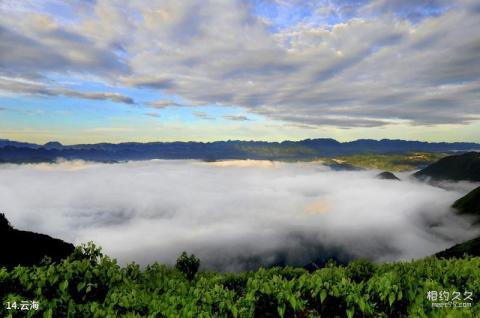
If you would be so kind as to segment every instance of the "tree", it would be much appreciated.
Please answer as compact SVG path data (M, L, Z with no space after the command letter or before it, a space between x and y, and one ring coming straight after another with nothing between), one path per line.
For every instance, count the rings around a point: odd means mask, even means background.
M183 273L189 281L193 280L193 279L198 271L200 264L200 260L196 256L192 254L193 255L188 256L188 254L184 251L179 257L176 262L175 268L179 271Z
M4 213L0 213L0 230L10 230L14 228L10 225L10 223L6 217Z

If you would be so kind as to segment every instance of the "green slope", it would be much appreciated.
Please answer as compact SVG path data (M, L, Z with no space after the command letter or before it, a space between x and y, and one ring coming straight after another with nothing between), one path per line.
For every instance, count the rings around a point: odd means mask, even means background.
M362 153L350 155L340 156L333 158L321 158L327 165L338 164L350 166L354 168L367 169L376 169L396 172L416 170L427 166L446 156L446 153L410 152L406 152L402 153L379 154L371 153Z

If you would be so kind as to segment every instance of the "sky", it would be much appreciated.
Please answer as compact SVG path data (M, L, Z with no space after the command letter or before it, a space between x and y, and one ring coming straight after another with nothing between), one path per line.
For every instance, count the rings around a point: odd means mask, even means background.
M206 141L235 139L276 141L328 137L343 141L365 138L380 139L384 138L435 141L480 141L480 2L471 0L446 1L440 0L333 0L329 1L269 0L158 0L119 1L109 0L1 0L0 5L0 138L41 143L54 140L67 144L100 142L193 140Z

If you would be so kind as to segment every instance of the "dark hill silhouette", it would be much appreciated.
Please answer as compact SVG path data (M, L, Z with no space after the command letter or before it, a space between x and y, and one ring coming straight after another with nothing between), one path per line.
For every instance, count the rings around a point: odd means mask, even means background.
M480 152L470 152L458 155L447 156L419 171L414 174L415 177L422 179L430 178L434 180L451 180L458 181L462 180L475 181L480 181Z
M400 181L400 179L391 172L387 171L385 171L380 173L375 177L379 179L392 180L396 180Z
M43 258L47 256L53 261L58 261L66 257L72 253L74 249L74 245L49 236L32 232L18 230L12 227L6 218L4 214L0 213L0 267L12 268L18 265L27 266L31 266L40 263Z

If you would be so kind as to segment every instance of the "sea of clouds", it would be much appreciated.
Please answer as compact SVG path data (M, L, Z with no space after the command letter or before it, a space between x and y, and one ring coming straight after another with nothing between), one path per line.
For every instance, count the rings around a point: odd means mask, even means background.
M145 265L155 261L172 264L183 250L200 256L204 268L232 271L276 264L304 265L314 261L321 262L332 256L340 260L362 257L377 261L403 260L424 257L480 234L479 229L471 226L471 220L456 216L450 207L454 201L477 185L469 183L452 183L437 187L414 180L407 173L399 174L401 181L375 179L376 171L335 171L318 163L292 163L245 161L235 161L216 163L182 160L176 161L153 160L149 161L107 164L76 161L51 164L13 165L0 165L0 209L16 228L44 233L77 244L92 241L102 246L105 253L119 260L121 264L135 262Z

